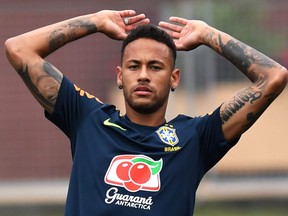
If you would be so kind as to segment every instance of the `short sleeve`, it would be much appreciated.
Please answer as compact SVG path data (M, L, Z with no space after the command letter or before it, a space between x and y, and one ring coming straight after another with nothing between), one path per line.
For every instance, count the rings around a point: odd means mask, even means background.
M214 166L238 141L240 137L234 140L229 142L225 140L222 128L222 122L220 116L220 106L212 114L208 114L205 116L200 118L197 127L200 136L201 144L201 154L204 165L205 173Z
M51 115L45 111L45 115L47 119L48 119L57 126L70 138L75 131L77 127L84 118L94 109L103 105L99 99L92 95L84 91L78 87L70 81L65 77L63 77L57 100L55 106L53 113Z

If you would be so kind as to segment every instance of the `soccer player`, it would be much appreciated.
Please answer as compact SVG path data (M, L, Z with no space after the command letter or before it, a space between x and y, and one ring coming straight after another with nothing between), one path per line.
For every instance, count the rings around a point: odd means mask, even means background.
M154 216L164 215L169 216L189 216L193 214L196 190L204 174L210 169L236 144L240 137L260 116L285 87L287 82L287 70L273 60L225 33L218 30L201 21L188 20L172 16L169 22L160 22L159 27L149 24L149 19L142 14L137 14L133 10L115 11L104 10L96 13L78 17L51 25L8 39L5 44L8 59L37 100L44 107L46 117L60 128L71 141L73 164L65 212L66 216L118 215L133 216L137 215ZM176 50L190 51L201 45L207 46L230 61L251 81L250 85L236 93L225 101L210 114L199 117L180 115L167 122L165 116L169 93L177 88L180 78L180 70L175 68ZM117 84L124 94L126 113L122 116L114 106L102 102L97 98L75 85L55 67L43 59L49 54L68 43L93 33L102 33L113 39L124 40L121 52L121 65L117 67Z

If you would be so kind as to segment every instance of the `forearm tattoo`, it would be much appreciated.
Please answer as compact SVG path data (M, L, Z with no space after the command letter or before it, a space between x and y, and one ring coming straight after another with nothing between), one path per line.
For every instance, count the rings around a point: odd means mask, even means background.
M38 77L34 85L30 77L28 65L25 66L24 69L19 69L18 72L20 76L23 80L26 85L33 95L37 100L47 111L51 113L53 111L57 98L59 89L63 78L61 74L62 73L59 73L55 67L54 67L49 63L44 61L43 66L43 68L42 68L45 73L41 76Z
M263 69L268 70L272 68L276 68L280 66L275 62L261 53L248 46L241 42L234 39L229 40L225 45L222 40L220 33L218 37L219 45L222 55L226 58L246 75L254 84L243 90L238 93L234 96L232 100L226 104L224 108L220 114L223 125L237 112L249 104L253 104L260 99L265 101L257 110L255 113L251 112L247 113L246 120L247 120L245 125L243 125L243 131L247 130L251 125L253 125L258 118L271 103L276 97L276 94L272 93L268 95L263 95L267 82L267 75L261 70ZM255 67L251 67L253 64Z
M66 26L62 26L57 29L56 29L50 34L49 39L50 50L51 52L56 50L61 47L67 43L78 39L84 36L97 32L97 28L95 24L91 22L88 21L86 22L79 19L69 22Z
M206 36L205 38L206 40L207 45L212 46L214 46L217 51L218 52L220 53L221 51L219 45L218 39L215 32L213 31L209 31Z
M280 66L275 62L266 56L252 48L239 41L231 39L225 44L223 44L222 39L220 33L218 37L219 39L219 45L223 56L226 58L246 75L250 80L255 81L259 78L256 73L252 74L249 70L250 66L254 64L260 67L269 68L276 68Z

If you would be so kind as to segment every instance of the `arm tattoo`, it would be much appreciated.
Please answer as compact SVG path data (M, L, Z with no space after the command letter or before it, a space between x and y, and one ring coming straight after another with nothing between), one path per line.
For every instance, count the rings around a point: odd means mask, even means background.
M238 111L244 107L248 103L252 104L254 103L261 98L263 94L262 91L266 84L266 82L262 80L255 84L257 85L250 86L245 89L241 91L235 96L234 95L233 100L228 103L221 112L220 115L222 122L222 124L224 124ZM255 113L251 112L247 114L247 124L243 125L243 129L244 131L251 127L261 115L265 110L274 100L277 96L277 94L272 93L263 97L266 99L266 103L259 109L257 113ZM254 90L255 88L256 86L256 90Z
M223 44L222 39L220 33L219 36L219 41L220 47L222 51L222 55L225 57L239 69L246 75L251 79L254 81L257 79L256 74L249 74L249 67L253 64L255 64L262 67L269 68L274 68L279 67L278 64L271 59L261 53L250 47L241 42L236 40L232 40L232 39L227 42L227 44Z
M242 120L243 124L241 125L243 132L253 125L260 116L265 110L272 102L278 95L274 92L265 93L268 85L269 77L269 70L273 68L280 68L281 66L277 63L268 57L254 49L237 40L232 38L224 45L221 34L218 34L218 43L215 39L215 33L210 33L210 38L207 34L207 41L212 44L218 49L219 53L233 64L245 75L254 83L250 86L239 92L233 97L231 101L224 105L223 110L219 113L223 124L224 124L232 118L235 114L246 106L254 104L258 101L257 108L253 109L255 111L247 111L246 116L246 120L244 119ZM263 102L258 102L261 100Z
M219 47L219 44L217 38L215 36L216 33L213 31L209 31L206 36L205 38L206 40L207 46L208 44L211 48L211 46L216 47L218 52L222 52L221 51Z
M67 43L75 40L87 35L97 32L97 28L95 24L89 21L85 22L81 20L78 19L70 22L65 26L63 26L55 30L50 34L49 39L50 50L51 52L56 50L61 47Z
M273 101L277 96L278 95L272 94L266 96L264 97L268 99L267 100L266 105L262 106L262 109L261 109L256 113L251 112L247 114L247 124L243 126L243 130L245 131L251 127L261 115L265 110Z
M57 72L57 69L47 62L44 62L43 67L43 71L47 74L43 74L43 75L38 77L35 84L33 83L29 74L29 72L28 65L26 65L24 69L20 69L19 68L18 73L23 80L26 85L36 99L47 111L51 113L53 111L56 100L58 95L59 87L61 83L63 78L61 75L61 73ZM41 92L40 85L43 86L44 90L48 92L45 95ZM43 92L43 88L42 91Z
M223 110L220 114L221 118L223 124L229 120L235 113L245 106L246 103L248 103L252 104L262 96L262 92L260 91L254 91L251 86L237 93L237 95L233 97L233 100L231 101L226 105L225 106Z
M250 86L241 91L237 93L237 95L233 97L233 100L228 103L220 114L221 119L223 124L229 120L234 114L242 108L248 103L252 104L261 98L262 94L262 91L265 86L267 82L266 83L265 79L261 79L255 84L256 85Z
M49 76L53 78L60 84L62 81L62 77L58 71L57 73L57 69L51 64L45 61L44 60L43 66L44 70Z

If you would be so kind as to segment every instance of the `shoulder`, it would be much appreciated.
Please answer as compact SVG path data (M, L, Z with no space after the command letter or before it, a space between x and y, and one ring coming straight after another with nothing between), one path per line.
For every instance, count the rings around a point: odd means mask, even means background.
M213 118L216 110L214 112L203 114L205 115L190 116L182 114L180 114L176 117L168 122L168 124L186 125L197 124L201 122L201 121L205 121L207 119Z
M201 131L209 129L222 128L222 122L220 116L220 106L213 111L214 112L207 113L203 115L193 116L195 117L184 115L179 115L175 118L168 122L167 124L172 125L179 130L186 130L188 127L190 131L190 129L193 128L198 131Z

